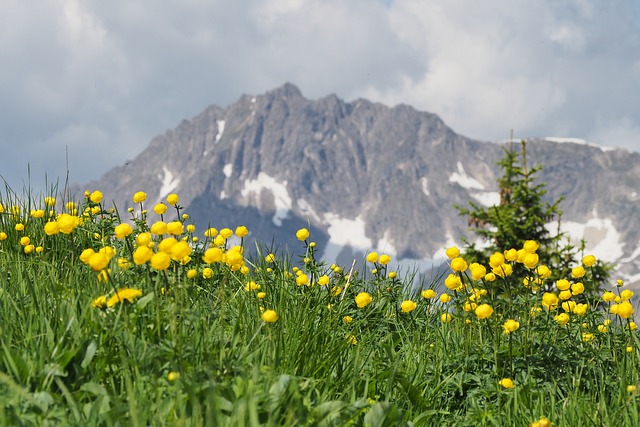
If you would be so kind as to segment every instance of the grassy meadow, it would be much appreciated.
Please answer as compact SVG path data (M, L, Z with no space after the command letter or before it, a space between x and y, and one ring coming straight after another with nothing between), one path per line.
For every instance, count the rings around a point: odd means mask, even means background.
M305 228L297 232L302 257L265 247L244 248L251 224L211 224L219 228L197 231L174 193L158 204L149 203L144 192L132 193L131 208L107 206L100 191L87 192L82 200L70 201L55 193L47 197L19 196L9 189L0 195L0 426L148 426L613 426L639 426L640 351L631 292L615 281L593 299L586 296L596 259L589 255L577 261L569 277L551 281L552 271L538 261L536 241L495 253L487 266L478 264L455 248L447 248L450 273L411 292L412 272L390 271L388 254L368 253L359 272L348 266L329 265L316 257L314 238Z

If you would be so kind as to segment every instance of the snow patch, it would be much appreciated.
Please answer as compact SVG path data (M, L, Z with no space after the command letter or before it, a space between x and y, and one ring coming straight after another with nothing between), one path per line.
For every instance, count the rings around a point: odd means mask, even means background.
M163 182L160 189L158 198L159 200L163 199L178 187L180 181L179 177L174 177L173 173L166 168L166 166L163 166L163 175L158 175L158 178Z
M482 192L478 193L471 193L470 195L477 201L481 204L488 207L495 206L500 204L500 194L497 192Z
M221 138L223 134L225 126L225 121L223 120L217 120L217 124L218 130L217 134L215 138L215 143L217 143Z
M223 200L227 198L226 192L223 190L222 190L219 197L221 201L222 200Z
M372 246L372 241L366 237L365 228L365 223L361 216L357 216L354 220L340 218L337 214L331 213L324 213L324 222L328 224L327 232L329 235L329 240L321 258L328 262L334 262L344 247L349 246L355 251L368 251Z
M558 143L570 143L589 146L598 148L603 151L611 151L616 149L613 147L608 147L599 145L595 143L589 142L585 140L580 138L560 137L544 137L544 140L551 142Z
M391 230L387 229L384 234L382 238L378 240L376 250L383 253L387 254L393 257L397 255L397 249L393 245L390 240L391 234Z
M297 202L298 207L300 210L301 214L308 218L314 219L313 220L317 223L322 223L321 219L306 200L300 198Z
M226 164L223 168L223 172L226 177L228 178L231 176L233 169L233 168L232 164Z
M619 232L615 228L611 219L595 217L590 219L586 223L582 223L567 221L563 221L560 226L560 231L567 234L567 240L574 245L578 244L580 240L584 238L586 242L588 252L600 259L607 262L614 262L620 259L623 255L623 249L624 243ZM547 229L552 233L556 232L558 228L558 221L553 221L546 225Z
M292 201L286 188L287 182L280 183L276 181L277 180L261 171L255 180L246 180L244 183L244 187L241 191L242 197L246 199L250 194L254 193L259 196L263 190L269 191L273 194L275 207L275 212L272 218L272 222L278 227L282 226L282 221L287 218L292 206Z
M461 162L457 162L457 172L452 173L449 178L449 183L456 183L463 187L463 188L475 190L485 190L485 186L473 178L468 176L465 171Z
M423 193L427 196L430 196L430 193L428 187L428 180L426 177L422 177L420 180L421 185Z

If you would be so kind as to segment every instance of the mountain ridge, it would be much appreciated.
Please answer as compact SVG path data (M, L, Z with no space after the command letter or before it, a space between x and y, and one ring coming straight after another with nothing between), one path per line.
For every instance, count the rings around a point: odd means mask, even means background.
M209 225L219 227L247 224L254 239L263 242L279 241L286 247L299 247L294 234L299 227L308 226L323 255L345 261L367 250L383 249L398 259L430 260L439 256L444 246L458 242L462 236L472 237L466 219L458 216L452 205L466 206L469 200L488 205L499 200L496 179L500 173L496 164L508 143L473 140L456 133L438 116L403 104L392 107L362 99L346 102L332 94L316 100L306 99L295 85L289 83L260 95L244 95L227 107L209 106L201 113L158 136L137 157L80 189L99 188L119 206L132 206L131 195L140 190L148 192L150 204L176 191L200 231ZM620 149L607 150L573 141L559 142L550 137L529 139L526 154L530 165L543 164L537 180L545 183L550 201L564 196L562 224L573 226L572 234L589 233L599 241L590 243L611 261L624 261L619 274L640 284L639 227L634 220L640 212L640 154ZM614 254L609 246L617 244L623 252Z

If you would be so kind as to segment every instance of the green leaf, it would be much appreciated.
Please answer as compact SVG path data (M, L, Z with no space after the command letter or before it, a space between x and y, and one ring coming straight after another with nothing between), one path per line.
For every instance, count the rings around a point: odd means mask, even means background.
M94 357L97 349L97 344L95 340L94 340L90 342L90 343L87 347L87 349L85 353L85 355L81 363L81 368L86 369L89 365Z

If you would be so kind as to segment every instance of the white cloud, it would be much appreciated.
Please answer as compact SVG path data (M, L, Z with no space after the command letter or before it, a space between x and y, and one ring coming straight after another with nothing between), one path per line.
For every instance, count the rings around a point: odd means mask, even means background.
M500 0L474 1L394 0L247 0L187 1L176 3L81 0L44 0L37 3L7 0L0 15L0 60L3 65L0 93L1 148L0 174L14 183L25 178L27 160L38 173L46 170L56 173L65 169L64 156L53 156L69 147L73 179L85 183L139 153L152 138L212 104L227 106L244 93L260 94L289 81L299 86L307 97L315 98L334 93L350 101L361 96L392 105L402 102L440 115L456 132L480 139L505 139L513 127L520 136L554 135L583 138L597 143L639 150L640 107L638 70L640 53L640 19L629 2L586 0L567 2L543 1L528 3ZM102 162L87 166L98 155Z

